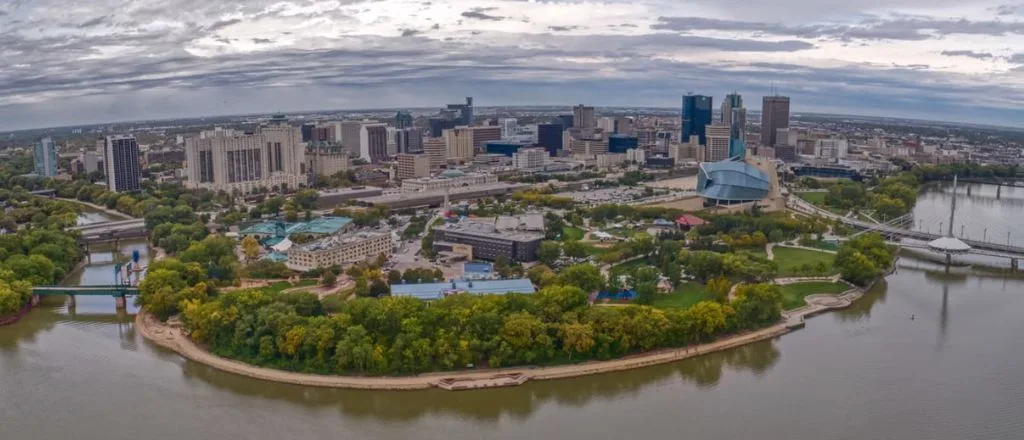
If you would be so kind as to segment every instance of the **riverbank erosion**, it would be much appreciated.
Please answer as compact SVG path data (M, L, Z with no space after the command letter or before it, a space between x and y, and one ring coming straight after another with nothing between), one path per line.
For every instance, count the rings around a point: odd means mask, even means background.
M458 382L467 384L463 389L488 388L487 383L503 383L495 378L512 376L521 377L519 384L529 380L553 380L622 371L669 363L777 337L804 326L804 319L830 310L848 307L863 295L864 290L852 289L840 295L816 295L808 297L807 306L783 313L783 319L777 324L755 331L728 336L709 343L674 349L663 349L606 361L592 361L576 364L545 367L521 367L459 372L432 373L410 376L374 377L306 374L260 367L238 361L216 356L197 344L177 327L161 322L151 314L140 311L136 317L136 327L146 339L155 344L171 350L188 359L226 372L261 380L304 386L375 390L420 390L443 386L447 383Z

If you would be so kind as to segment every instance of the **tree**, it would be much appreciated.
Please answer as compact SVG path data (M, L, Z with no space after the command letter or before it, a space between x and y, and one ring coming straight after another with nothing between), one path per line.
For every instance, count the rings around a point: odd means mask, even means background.
M379 297L390 294L390 287L383 280L379 279L374 279L369 288L369 292L370 296Z
M504 255L499 255L494 261L493 267L495 272L502 278L511 278L511 269L508 258Z
M402 271L396 269L388 272L388 283L392 285L396 284L400 284L403 280Z
M235 242L232 238L216 235L212 235L199 242L191 244L186 250L179 255L180 260L185 263L194 262L205 268L211 277L223 285L231 284L239 277L239 267L235 250Z
M590 351L595 344L593 327L589 324L575 323L568 323L561 326L560 333L563 343L563 349L567 354L571 361L573 353L585 353Z
M596 266L589 264L579 264L564 268L559 276L559 282L564 285L574 286L579 288L588 293L600 290L604 286L605 282L604 277Z
M557 281L557 276L551 269L551 268L543 264L536 264L527 271L527 276L535 286L541 288L551 284Z
M708 291L713 294L715 298L721 302L725 302L731 289L731 284L728 279L723 276L719 276L708 281L706 286Z
M688 273L692 275L702 282L706 282L708 279L724 274L724 269L723 258L721 254L715 252L705 251L697 251L689 254L688 258L684 262L684 266Z
M247 261L251 261L255 259L259 256L261 248L259 242L252 236L246 236L241 242L241 247L245 256L246 256Z
M330 271L328 271L323 274L322 280L322 284L328 287L332 287L336 284L337 280L337 275Z
M561 254L562 250L558 242L547 240L541 242L537 250L537 257L540 262L546 265L551 266L557 261Z
M585 245L579 241L568 241L563 246L563 250L567 257L574 258L583 258L587 256L587 249Z

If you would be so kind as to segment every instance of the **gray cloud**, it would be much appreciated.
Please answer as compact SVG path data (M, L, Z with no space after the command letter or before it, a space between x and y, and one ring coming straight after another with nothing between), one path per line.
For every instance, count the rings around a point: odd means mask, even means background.
M413 29L402 29L401 36L404 37L410 37L416 35L420 33L420 31ZM434 25L437 26L437 24Z
M992 59L996 56L987 52L979 52L968 50L945 50L941 52L942 55L954 57L966 57L978 59Z
M253 38L251 41L256 44L272 44L273 40L272 39L260 38Z
M495 9L497 8L489 7L487 8L475 8L461 13L461 16L466 18L482 20L493 21L500 21L505 19L505 17L497 16L484 13Z
M780 23L740 21L695 17L663 17L658 17L658 23L651 25L652 29L691 32L711 30L761 33L771 35L804 38L823 38L843 40L923 40L947 35L962 34L1002 36L1009 34L1024 35L1024 22L984 21L972 21L964 19L944 19L903 18L886 20L876 18L863 20L853 25L840 24L789 25Z
M580 26L550 26L549 25L548 30L556 32L562 32L580 29Z
M77 26L80 28L88 28L98 26L107 22L113 17L109 15L104 16L99 16L82 23Z

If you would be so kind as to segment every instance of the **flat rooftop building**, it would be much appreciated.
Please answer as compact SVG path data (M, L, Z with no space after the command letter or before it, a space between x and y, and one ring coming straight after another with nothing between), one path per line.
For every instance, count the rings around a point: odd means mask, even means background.
M434 229L434 251L447 250L457 244L472 246L472 257L492 261L503 255L510 261L528 262L536 260L536 251L544 237L543 217L538 214L519 217L503 216L490 221L479 219L463 219L457 223Z
M351 264L377 258L380 254L390 258L393 247L392 235L381 232L356 232L346 234L330 236L308 244L290 247L287 252L288 261L287 265L294 270L308 270L339 265Z
M297 222L293 223L274 221L265 221L247 227L239 231L239 237L252 236L258 239L276 236L289 236L293 234L330 235L339 233L345 230L352 220L346 217L339 217L327 216L313 219L307 222Z
M392 296L402 296L411 297L422 300L436 300L456 294L491 295L502 295L514 293L527 294L532 294L537 291L529 279L510 279L508 280L476 280L454 281L442 283L408 284L395 284L391 285Z

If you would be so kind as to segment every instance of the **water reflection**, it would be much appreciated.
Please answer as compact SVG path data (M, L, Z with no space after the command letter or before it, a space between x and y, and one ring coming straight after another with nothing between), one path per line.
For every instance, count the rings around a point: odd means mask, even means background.
M546 403L555 402L562 406L585 407L597 400L615 401L623 398L638 397L646 388L677 380L695 384L702 388L713 388L725 374L747 372L757 376L765 375L782 357L773 341L763 341L733 349L671 364L624 372L552 381L529 382L519 387L460 393L437 390L406 392L382 392L303 387L263 382L225 373L199 363L185 362L182 371L186 380L199 380L211 386L241 395L286 401L304 406L323 407L337 407L345 416L398 421L412 421L431 415L443 414L491 422L504 418L527 420Z

